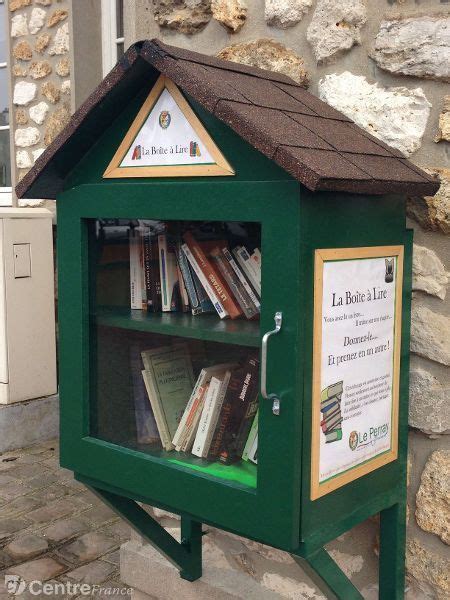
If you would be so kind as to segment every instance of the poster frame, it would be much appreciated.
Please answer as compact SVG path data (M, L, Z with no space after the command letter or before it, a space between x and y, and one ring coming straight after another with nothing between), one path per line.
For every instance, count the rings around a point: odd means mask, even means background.
M313 350L312 412L311 451L311 500L315 500L389 463L397 459L398 453L399 388L400 380L401 337L404 246L400 245L386 246L322 249L315 249L314 270L314 305ZM364 260L370 258L387 258L397 256L397 265L395 278L396 292L395 300L393 368L391 435L390 450L386 451L324 481L320 483L320 419L322 328L323 286L323 271L325 262L353 260Z

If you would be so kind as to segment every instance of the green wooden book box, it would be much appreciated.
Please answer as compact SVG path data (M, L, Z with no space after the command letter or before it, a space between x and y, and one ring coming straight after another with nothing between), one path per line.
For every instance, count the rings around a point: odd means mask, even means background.
M180 576L193 581L201 576L201 524L208 524L290 552L312 573L329 596L347 600L362 597L323 548L325 544L368 517L380 513L380 599L403 598L404 567L408 376L412 233L405 229L405 194L434 194L438 184L401 155L304 90L288 77L174 48L155 40L134 44L17 187L18 197L57 199L58 237L61 430L61 462L180 568ZM195 377L204 365L239 360L253 352L260 360L260 381L257 465L244 460L228 466L198 458L187 452L166 451L140 434L137 415L150 407L136 404L140 381L140 350L175 343L189 348ZM261 319L220 319L217 313L155 312L130 309L129 232L143 221L181 232L192 226L206 233L217 232L262 251ZM176 542L137 502L181 514L181 543Z

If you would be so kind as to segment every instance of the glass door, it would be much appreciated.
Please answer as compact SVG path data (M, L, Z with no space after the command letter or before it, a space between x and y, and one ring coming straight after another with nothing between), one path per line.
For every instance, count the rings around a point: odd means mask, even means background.
M261 265L261 224L254 222L197 221L166 221L146 219L98 219L89 221L92 268L90 320L91 338L94 342L91 358L91 397L89 426L92 437L141 452L169 464L191 469L192 474L206 475L252 489L257 487L258 459L258 416L260 361Z

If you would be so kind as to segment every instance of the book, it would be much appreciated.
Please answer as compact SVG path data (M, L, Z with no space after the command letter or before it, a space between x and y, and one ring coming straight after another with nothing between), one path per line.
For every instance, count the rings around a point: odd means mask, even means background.
M252 452L254 444L258 434L258 411L257 411L253 420L252 424L242 455L242 459L248 461Z
M142 277L140 244L140 233L137 227L130 229L129 247L130 257L130 305L131 309L142 309L142 285L143 287Z
M323 418L320 423L323 434L324 432L326 444L343 439L341 426L343 419L341 412L341 402L343 390L343 382L339 381L329 386L322 390L321 395L320 411L322 412Z
M183 238L194 258L199 268L212 288L217 299L218 299L232 320L242 315L242 310L239 305L232 296L226 284L216 268L215 269L212 263L205 253L201 246L194 237L190 231L184 233ZM202 284L204 285L203 281L199 275ZM206 291L208 291L205 286Z
M153 312L158 312L162 310L161 301L161 291L159 265L158 244L157 237L152 234L150 227L146 227L144 234L144 274L147 302L147 310Z
M192 450L192 454L206 459L209 450L225 394L231 375L231 370L227 370L219 374L214 375L211 379L207 395L206 395L197 431Z
M129 352L130 362L130 366L131 384L133 392L134 409L136 425L136 439L139 444L154 444L160 441L160 438L154 415L149 401L142 375L142 369L141 348L139 344L131 343Z
M246 360L243 366L238 368L233 371L228 385L208 454L208 460L215 460L219 457L219 461L229 464L241 457L252 421L257 409L258 385L258 374L259 360L251 354Z
M326 443L330 443L334 441L337 441L342 439L342 429L338 429L326 434Z
M204 403L210 387L210 381L203 386L200 387L198 397L191 408L186 424L184 434L182 440L180 441L180 445L176 446L176 450L184 452L190 452L192 448Z
M163 446L167 450L173 449L172 441L184 411L187 399L190 395L194 386L192 365L186 344L180 344L156 348L149 350L144 350L141 354L144 366L143 376L147 391Z
M188 296L190 308L193 315L199 314L203 312L193 279L191 270L189 266L189 263L181 247L181 244L177 244L176 254L178 265L185 288Z
M179 305L179 287L176 258L173 245L169 239L167 233L158 235L159 262L161 286L162 308L162 312L172 312L177 310Z
M256 308L259 313L260 311L260 304L259 300L242 271L233 257L228 248L222 246L222 252L225 257L234 271Z
M258 434L256 434L251 447L248 452L248 461L252 462L257 465L258 459Z
M220 364L214 366L206 367L202 369L189 396L187 403L185 402L184 410L178 426L172 438L172 443L176 449L181 449L186 438L188 426L192 419L191 415L196 411L201 399L204 389L214 375L220 374L230 366L229 364Z
M261 284L258 280L254 270L250 256L247 251L245 247L241 246L237 246L232 252L243 271L259 298L261 297Z
M201 313L215 313L215 308L208 295L199 278L188 261L188 264L194 284L199 303L200 305Z
M210 256L227 283L229 288L240 306L247 319L251 319L257 316L259 313L255 305L234 271L226 259L218 246L211 251Z
M187 244L183 244L182 249L186 256L201 285L204 289L211 301L213 306L220 318L224 318L228 316L228 313L221 302L210 284L200 268L195 258Z

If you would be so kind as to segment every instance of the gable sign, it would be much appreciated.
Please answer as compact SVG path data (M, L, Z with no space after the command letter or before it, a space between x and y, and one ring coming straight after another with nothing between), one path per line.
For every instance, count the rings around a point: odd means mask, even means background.
M143 105L104 174L103 178L134 177L158 177L235 175L233 170L215 144L177 87L166 77L160 76Z

